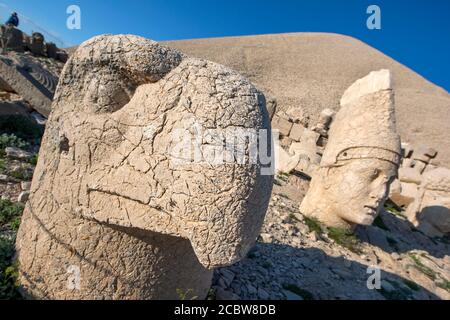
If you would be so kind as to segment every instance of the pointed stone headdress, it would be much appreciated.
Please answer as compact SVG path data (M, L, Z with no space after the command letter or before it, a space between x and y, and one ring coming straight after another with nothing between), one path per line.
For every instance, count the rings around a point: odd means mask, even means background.
M378 159L388 161L398 166L401 158L401 149L400 138L396 131L394 103L390 70L381 70L376 72L372 72L367 76L355 82L344 94L341 100L341 109L337 114L329 133L329 140L321 162L321 167L333 167L343 165L347 162L356 159Z

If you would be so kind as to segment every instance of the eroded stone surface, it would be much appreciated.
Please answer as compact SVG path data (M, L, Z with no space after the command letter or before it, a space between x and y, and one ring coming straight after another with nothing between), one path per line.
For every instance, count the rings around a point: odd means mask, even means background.
M321 161L320 168L313 176L310 189L301 205L300 210L304 215L315 218L329 226L350 229L357 224L369 225L374 221L388 195L388 186L396 175L401 156L400 139L396 132L393 93L390 74L386 69L370 74L365 78L359 80L346 91L341 102L341 109L336 116L329 133L330 137Z
M210 284L213 267L232 264L246 255L259 233L269 201L273 177L261 174L260 163L235 163L216 164L205 161L195 162L177 158L174 152L184 137L198 134L198 128L207 128L216 133L238 129L271 129L263 95L244 78L227 68L210 62L186 57L176 51L165 48L152 41L132 36L99 36L83 44L70 59L64 68L44 136L39 159L17 241L21 284L27 294L37 298L78 299L178 299L180 293L205 298ZM205 138L199 147L204 155L217 141ZM79 290L70 285L79 272Z

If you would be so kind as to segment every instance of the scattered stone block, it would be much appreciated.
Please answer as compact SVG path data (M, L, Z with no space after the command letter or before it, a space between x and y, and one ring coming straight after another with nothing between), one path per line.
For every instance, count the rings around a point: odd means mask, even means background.
M277 100L274 98L269 98L267 101L266 106L267 104L267 108L269 115L270 119L274 119L273 118L276 112L277 106Z
M422 179L422 177L418 171L413 168L409 168L401 167L399 170L399 177L400 181L405 182L414 183L418 185L421 183Z
M0 174L0 182L5 183L10 182L11 178L7 175L3 174Z
M418 185L413 183L400 182L402 183L392 185L392 189L390 194L390 198L392 202L394 202L397 206L402 207L407 207L419 196L418 191Z
M308 160L310 162L315 164L319 164L320 162L320 157L317 153L317 150L315 145L311 145L307 143L303 142L293 142L290 147L289 152L292 154L296 154L300 156L300 158L304 158Z
M13 147L6 147L5 150L6 156L9 158L21 160L27 160L29 159L34 155L30 153L19 148Z
M40 33L38 32L34 32L31 37L30 42L28 46L29 51L32 53L39 56L45 56L45 49L44 36Z
M384 90L388 90L392 89L392 77L390 71L384 68L383 70L371 72L369 75L355 82L350 88L346 90L340 102L341 106L349 104L363 96L380 91Z
M46 54L48 58L55 59L56 61L57 57L58 49L56 45L55 44L50 42L51 43L46 43Z
M22 181L21 184L21 189L24 191L29 191L31 188L31 182L29 181Z
M432 148L430 148L425 146L421 146L414 152L413 157L414 160L418 160L424 162L428 164L432 158L436 157L437 153L437 151Z
M59 50L57 54L57 60L62 61L60 62L66 63L69 57L68 53L62 50Z
M19 52L23 52L24 50L24 37L22 31L18 29L11 25L3 25L0 27L1 29L1 36L4 48L14 51Z
M272 126L274 130L279 130L281 136L289 136L291 130L293 125L294 124L288 121L288 120L281 117L277 115L274 115L272 122Z
M290 149L289 148L293 142L293 141L290 137L282 136L280 140L279 141L280 146L286 149Z
M299 172L305 175L310 178L312 178L317 170L319 169L319 166L310 162L309 159L305 159L304 157L300 157L300 159L296 167L295 166L295 171Z
M5 57L0 57L0 78L7 83L23 98L31 104L36 111L47 117L50 113L53 96L58 82L58 77L29 59L24 58L20 63L12 59Z
M19 194L17 202L18 201L20 203L24 204L28 201L30 194L30 192L28 191L24 191Z
M409 168L410 168L414 167L415 163L416 162L412 159L408 158L403 158L402 165L402 167Z
M289 121L293 122L294 123L304 123L305 121L305 117L302 108L298 107L291 107L286 111L286 115Z
M301 157L306 156L309 161L313 164L320 164L320 157L317 153L317 142L320 136L315 132L309 129L305 129L301 138L301 141L292 143L289 152L292 154L297 154Z
M450 234L450 170L446 168L438 168L427 172L423 176L423 180L418 192L419 196L415 198L415 201L408 208L406 212L409 221L414 224L417 228L430 237L439 237Z
M290 134L290 138L295 141L299 142L300 141L304 131L306 129L303 125L298 123L294 123L291 130Z

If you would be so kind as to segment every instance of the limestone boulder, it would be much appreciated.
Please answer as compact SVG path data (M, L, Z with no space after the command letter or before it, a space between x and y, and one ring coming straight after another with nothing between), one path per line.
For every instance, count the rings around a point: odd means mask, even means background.
M274 175L264 171L261 162L249 155L258 142L246 137L260 131L271 137L270 122L263 95L247 80L234 71L214 63L185 56L178 51L166 48L150 40L128 35L95 37L81 45L68 61L62 73L44 136L28 202L17 238L17 244L21 286L27 296L52 299L180 299L188 293L202 300L210 289L213 268L232 264L244 257L257 239L269 202ZM238 142L224 148L224 136Z
M45 44L46 48L46 56L49 58L53 59L57 59L58 50L57 46L53 43L47 43Z
M292 172L297 166L300 160L300 155L298 154L291 154L278 145L276 148L275 166L275 170L277 174L284 173L288 174Z
M441 236L450 234L450 170L445 168L436 168L436 169L425 172L423 176L423 181L419 188L419 193L414 202L408 207L407 214L409 220L418 228L426 234L430 236Z

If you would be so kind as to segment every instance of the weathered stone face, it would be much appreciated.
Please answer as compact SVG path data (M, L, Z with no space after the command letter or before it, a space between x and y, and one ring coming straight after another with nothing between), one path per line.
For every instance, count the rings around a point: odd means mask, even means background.
M320 168L314 176L309 190L301 206L300 210L303 214L317 218L328 226L345 228L349 229L356 224L371 225L378 214L388 195L388 187L397 174L401 156L400 139L396 133L393 96L389 71L383 70L378 72L374 72L359 80L347 90L341 101L341 109L332 125L329 133L330 137L321 162Z
M450 170L445 168L438 168L429 171L424 174L422 183L419 188L418 194L413 203L408 208L406 213L410 221L423 232L430 236L443 236L450 233Z
M267 208L272 186L272 175L261 175L261 163L213 163L206 155L224 142L199 134L199 129L214 134L245 129L271 129L263 95L240 75L220 65L186 57L176 51L164 48L154 42L133 36L101 36L84 43L67 63L62 75L46 130L27 208L18 238L19 256L23 273L22 281L26 286L44 288L50 297L163 298L178 298L176 284L184 291L192 289L196 295L205 296L212 273L206 269L233 263L245 256L257 238ZM52 262L61 266L81 264L90 273L80 292L65 292L63 287L67 276L44 267L49 245ZM200 160L179 157L192 143L205 156ZM114 278L102 270L111 269L109 265L115 265L113 271L120 274ZM133 283L134 291L120 278L126 275ZM105 287L104 291L91 287L99 280ZM121 283L121 289L108 289L116 281ZM106 249L111 243L116 252ZM123 254L131 259L121 262ZM42 286L37 280L38 276L44 279ZM74 248L77 253L75 257L70 253ZM176 240L162 241L162 237ZM194 138L185 143L190 135ZM184 253L177 258L181 249ZM144 275L137 275L145 269Z

